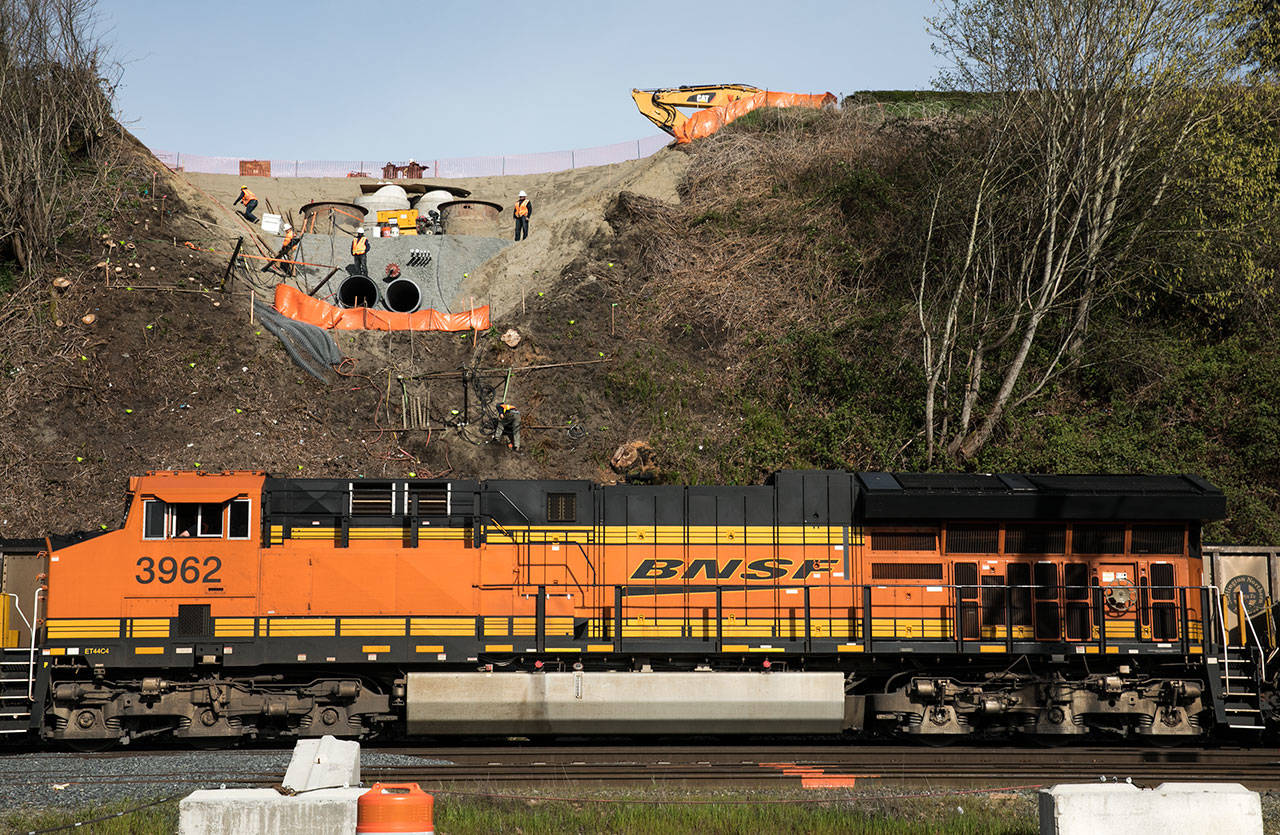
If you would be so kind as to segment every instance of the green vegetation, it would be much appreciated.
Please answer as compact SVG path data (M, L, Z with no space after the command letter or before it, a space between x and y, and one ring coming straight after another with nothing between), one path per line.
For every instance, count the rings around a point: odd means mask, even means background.
M707 799L659 790L645 793L621 792L611 798L595 790L576 802L546 801L527 794L530 799L513 800L436 796L435 823L438 831L457 835L519 831L527 834L579 832L609 832L642 835L710 835L722 833L784 832L865 835L960 835L1036 833L1035 798L1005 795L993 800L981 797L933 797L898 800L865 798L819 800L796 792L787 794L753 791L737 795L726 791Z
M767 832L822 833L860 835L1014 835L1037 832L1035 798L1031 793L898 798L793 789L693 792L660 788L618 791L588 786L558 786L551 789L503 789L488 796L472 787L455 793L443 791L435 795L434 820L436 831L456 835L502 832L543 833L607 832L662 835ZM102 807L62 811L12 811L0 814L0 828L9 833L66 826L136 808L139 801L125 801ZM158 835L177 831L179 804L175 801L75 830L104 835Z
M77 832L89 832L95 835L158 835L176 832L178 828L178 799L169 802L132 812L148 801L142 800L119 801L105 805L72 809L68 811L46 809L40 810L10 810L0 813L0 830L13 833L75 826ZM78 826L81 822L101 819L108 818L92 825ZM129 812L121 817L110 817L122 812Z
M1006 279L1052 218L1034 216L1036 142L1026 119L997 120L1007 103L977 94L863 93L856 101L947 106L941 115L895 116L888 108L846 107L840 111L758 110L691 148L694 157L676 208L624 195L611 218L620 233L616 258L637 266L636 285L622 290L642 300L645 350L613 367L607 393L632 407L637 426L655 446L666 482L755 483L780 468L1202 474L1228 491L1229 518L1208 528L1208 541L1280 542L1280 349L1276 337L1280 215L1280 98L1268 87L1237 86L1187 99L1158 101L1139 127L1153 138L1121 163L1134 169L1110 226L1079 228L1101 244L1085 255L1038 252L1039 261L1076 271L1070 291L1049 304L1028 349L1013 396L994 415L989 436L961 447L961 403L973 384L976 422L992 401L1018 340L998 345L999 331L1029 304L1024 285ZM944 298L961 298L961 329L993 311L984 327L959 340L940 371L932 455L924 407L928 386L922 313L937 341ZM1019 131L1017 151L993 173L1004 189L982 201L984 270L964 263L979 169L998 131ZM1027 98L1010 115L1049 106L1091 114L1089 103ZM1223 67L1197 54L1186 58L1191 69L1217 79ZM969 376L978 345L986 352L983 376ZM1064 181L1063 201L1095 184ZM940 295L920 295L924 271ZM968 268L971 281L948 284Z

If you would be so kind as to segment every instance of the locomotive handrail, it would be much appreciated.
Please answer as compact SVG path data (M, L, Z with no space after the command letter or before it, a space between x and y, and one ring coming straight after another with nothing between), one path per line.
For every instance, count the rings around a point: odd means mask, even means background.
M33 596L33 620L30 625L29 669L28 676L28 703L34 700L34 688L37 630L36 625L40 623L39 615L41 594L46 591L45 586L38 586Z
M1019 583L982 586L928 582L876 582L837 587L803 582L724 583L709 577L703 582L682 584L680 595L664 599L662 592L671 588L659 582L612 584L580 583L568 575L561 581L545 584L546 590L565 589L588 594L613 588L615 605L610 614L603 595L594 608L603 608L600 636L631 639L631 619L655 618L646 629L673 629L688 638L700 629L702 639L723 645L725 629L737 618L775 620L774 627L761 623L761 637L803 642L809 652L816 640L845 640L861 644L863 652L870 653L881 641L952 642L961 653L972 643L989 652L992 641L1002 642L1007 653L1023 642L1057 642L1095 647L1104 653L1116 642L1159 643L1163 649L1179 645L1185 655L1193 643L1212 652L1214 601L1204 586L1175 586L1181 595L1174 596L1150 635L1134 612L1124 624L1112 618L1102 601L1099 587L1058 584ZM939 601L875 599L875 589L948 590L951 597L939 611ZM803 623L794 617L792 627L777 617L776 604L755 599L785 592L804 594L794 602L803 607ZM1096 625L1090 636L1087 619L1073 626L1061 619L1073 605ZM1042 625L1039 603L1051 602L1057 615ZM717 601L694 605L686 598L690 595L715 595ZM1088 591L1086 599L1063 599L1062 594L1073 589ZM960 600L959 590L980 591L981 598ZM978 610L978 621L961 611L971 605ZM838 633L832 631L832 618L843 621ZM723 600L725 592L738 596L732 605ZM824 599L837 591L849 600ZM1198 603L1191 602L1192 589L1202 593ZM1206 628L1198 636L1191 631L1203 622ZM828 622L820 635L814 632L824 620ZM663 637L655 631L642 637ZM669 618L665 628L657 623Z
M1222 595L1216 593L1210 596L1213 601L1213 606L1217 608L1218 622L1222 631L1223 642L1222 646L1223 650L1221 654L1223 667L1223 673L1225 680L1230 681L1230 664L1229 660L1230 652L1230 635L1226 628L1225 613L1225 606L1222 605L1221 599Z
M21 608L19 594L6 591L5 596L13 598L14 609L27 627L31 636L31 645L29 650L28 693L28 701L33 700L33 695L35 648L35 628L32 622L28 620ZM39 587L36 592L37 599L33 601L33 605L38 605Z
M1262 680L1266 680L1266 660L1262 650L1262 645L1259 639L1246 606L1243 591L1238 591L1238 603L1242 620L1248 624L1248 631L1253 634L1254 641L1258 648L1259 666L1259 674Z

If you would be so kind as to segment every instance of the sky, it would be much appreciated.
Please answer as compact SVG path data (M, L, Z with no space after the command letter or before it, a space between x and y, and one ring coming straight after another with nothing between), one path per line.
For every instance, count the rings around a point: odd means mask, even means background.
M935 12L934 0L795 0L791 2L643 0L639 2L543 0L536 2L339 3L319 0L303 3L244 2L236 0L158 4L151 0L98 0L99 31L122 70L117 106L125 125L152 150L257 159L396 160L513 154L585 148L651 136L658 132L635 108L630 90L688 84L741 83L782 91L851 93L860 90L927 89L937 70L923 18Z

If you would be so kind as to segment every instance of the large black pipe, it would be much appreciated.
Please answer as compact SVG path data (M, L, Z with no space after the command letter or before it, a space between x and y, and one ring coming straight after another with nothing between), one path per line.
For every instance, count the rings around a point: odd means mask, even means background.
M421 303L421 293L416 283L410 279L400 278L394 280L387 285L384 292L384 299L387 308L392 311L404 313L411 313L417 311Z
M378 300L378 291L375 282L367 276L361 275L350 275L340 283L338 291L338 300L341 307L348 308L361 307L374 308Z

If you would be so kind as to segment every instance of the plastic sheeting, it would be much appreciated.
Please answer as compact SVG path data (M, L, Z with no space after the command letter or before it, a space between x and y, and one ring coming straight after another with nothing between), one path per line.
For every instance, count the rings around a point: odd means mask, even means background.
M800 107L819 108L836 102L836 97L830 92L823 94L801 94L770 91L762 91L751 96L740 99L725 105L705 109L692 115L674 129L677 144L683 144L712 135L727 124L759 107Z
M339 308L312 297L298 289L280 283L276 288L274 308L289 318L328 329L341 330L370 330L459 331L488 329L490 325L488 305L454 314L443 313L433 310L421 310L411 313L402 313L364 308Z

